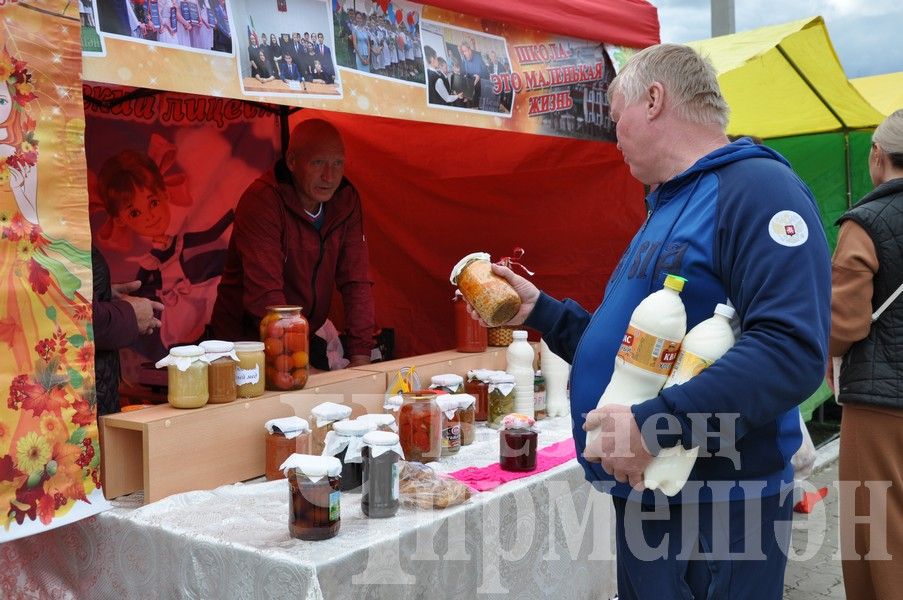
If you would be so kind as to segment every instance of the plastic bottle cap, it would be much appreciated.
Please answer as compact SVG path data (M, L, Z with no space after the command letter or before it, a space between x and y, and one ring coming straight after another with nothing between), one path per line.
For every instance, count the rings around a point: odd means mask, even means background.
M733 319L736 314L736 310L728 305L719 303L714 310L714 314L723 316L729 320Z
M524 330L513 330L512 335L514 340L527 340L528 336L528 332Z
M236 345L232 342L217 340L208 340L200 343L200 347L204 349L208 353L213 353L215 354L232 352Z
M263 342L253 341L240 341L234 343L235 351L238 352L256 352L265 350L265 345Z
M195 357L204 355L205 351L202 347L194 345L188 345L184 346L177 346L170 349L170 356L177 357Z
M664 283L664 287L671 289L678 292L682 291L687 281L685 278L675 275L670 274L666 276Z
M377 431L366 433L363 439L363 443L369 446L393 446L399 444L399 436L396 434L391 432Z

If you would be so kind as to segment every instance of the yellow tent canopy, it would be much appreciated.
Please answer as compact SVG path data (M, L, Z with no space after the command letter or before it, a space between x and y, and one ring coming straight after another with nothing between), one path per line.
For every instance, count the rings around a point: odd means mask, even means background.
M903 109L903 71L894 73L858 78L850 80L854 86L871 104L886 116L899 109Z
M718 74L722 91L732 110L727 133L755 135L764 138L770 138L875 127L884 118L849 82L837 57L822 17L812 18L689 43L692 47L711 60Z

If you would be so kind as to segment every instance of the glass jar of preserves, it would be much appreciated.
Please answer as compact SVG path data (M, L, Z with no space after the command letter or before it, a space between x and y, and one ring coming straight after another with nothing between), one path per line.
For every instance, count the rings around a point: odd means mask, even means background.
M208 401L208 366L203 360L205 352L200 346L189 345L187 346L178 346L171 348L169 355L156 363L157 368L167 367L168 377L168 401L173 407L186 409L203 407Z
M473 253L461 259L452 270L450 278L452 285L456 285L464 297L489 327L494 327L505 324L513 318L520 309L521 301L517 293L505 279L492 273L489 253Z
M375 430L387 432L397 433L397 424L394 416L390 414L375 413L373 414L365 414L356 418L356 420L372 424Z
M500 429L502 424L503 417L514 412L515 400L515 376L501 372L496 372L491 378L488 387L488 414L487 425L494 429Z
M487 350L488 342L487 329L476 320L472 318L467 310L467 304L460 291L456 289L454 300L456 351L470 353L483 352Z
M342 478L341 491L359 492L362 481L362 458L363 436L375 429L375 425L364 421L350 420L344 420L333 423L333 430L327 434L323 456L334 456L342 462Z
M242 341L234 343L236 355L239 361L235 372L236 392L238 398L252 398L260 396L265 390L265 366L264 342Z
M326 437L332 429L335 422L350 418L352 411L351 407L330 402L324 402L314 407L308 420L311 427L311 432L310 453L316 455L322 454L325 446Z
M261 339L265 344L266 388L277 391L301 390L307 382L309 371L308 323L301 313L301 307L288 305L269 306L260 324Z
M534 412L536 420L540 420L546 418L547 414L545 380L541 371L536 371L534 379Z
M237 390L235 373L238 359L232 342L213 340L200 342L200 346L205 350L204 362L208 364L208 403L226 403L234 401L237 396Z
M531 416L514 413L504 417L500 434L500 456L499 463L501 470L519 472L532 471L536 469L538 434L533 427L535 421Z
M363 437L364 446L362 451L363 461L363 476L361 505L363 514L370 518L384 518L394 516L397 512L399 505L399 480L400 466L399 461L403 459L403 453L398 435L391 432L369 432Z
M397 395L388 396L385 400L383 408L383 413L394 416L397 423L400 410L404 400L400 394L395 394Z
M447 456L457 454L461 446L461 427L459 411L459 401L456 395L444 394L437 397L436 401L442 414L441 419L441 456Z
M461 431L461 446L471 445L474 441L475 437L475 404L476 398L470 394L459 394L455 396L458 401L459 414Z
M439 391L443 391L449 394L464 393L464 380L462 376L454 374L442 374L440 375L436 375L431 378L431 384L428 388Z
M400 440L406 460L423 463L438 460L441 454L441 413L436 401L439 394L432 390L419 390L402 394L404 402L399 413L398 423Z
M310 541L329 539L338 534L341 522L340 486L341 482L341 462L334 457L329 457L294 454L280 466L288 477L289 499L289 532L292 537Z
M467 378L465 382L465 393L473 395L476 399L475 406L475 421L484 422L488 419L488 383L493 371L482 369L467 371Z
M287 417L268 421L265 425L266 432L265 443L265 475L267 480L281 479L286 477L280 467L292 454L307 454L309 450L309 425L307 421L298 417Z

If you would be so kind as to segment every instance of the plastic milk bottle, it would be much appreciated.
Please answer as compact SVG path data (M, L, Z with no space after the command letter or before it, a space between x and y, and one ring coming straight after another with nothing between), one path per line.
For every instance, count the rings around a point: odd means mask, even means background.
M514 412L534 416L534 378L535 374L533 366L535 356L533 348L527 340L528 334L526 330L514 330L513 335L513 341L507 348L507 372L515 377L515 397Z
M724 304L718 304L712 317L696 325L684 338L677 360L664 388L684 383L712 364L727 352L736 343L731 321L736 313L733 308ZM673 496L684 486L698 454L698 447L686 451L681 445L670 448L662 449L644 473L644 483L648 489L661 489L667 496Z
M570 369L570 365L562 358L552 352L544 340L541 341L540 360L541 368L546 385L547 416L553 417L570 414L570 407L567 389Z
M667 380L677 358L682 340L686 332L686 313L679 294L687 280L679 276L667 275L662 289L647 296L634 310L616 357L612 377L597 404L597 408L612 404L632 405L656 397ZM599 430L588 431L586 443L588 447L598 436Z

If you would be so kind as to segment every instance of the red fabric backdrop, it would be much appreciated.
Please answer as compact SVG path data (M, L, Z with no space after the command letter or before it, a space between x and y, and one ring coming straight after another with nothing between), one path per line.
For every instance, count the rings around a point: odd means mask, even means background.
M321 113L308 109L295 114L291 124L305 118L322 117L336 124L344 135L347 159L346 173L363 198L366 234L369 242L378 325L395 328L397 357L448 349L454 346L452 298L454 289L448 279L452 266L467 253L486 250L496 259L510 254L515 245L527 250L523 262L537 273L533 280L552 296L573 298L592 311L600 302L605 285L619 257L644 217L643 188L633 179L614 144L334 113ZM333 310L337 323L341 329L341 310Z
M422 3L453 11L518 25L551 33L640 48L659 43L659 23L656 7L644 0L421 0Z

